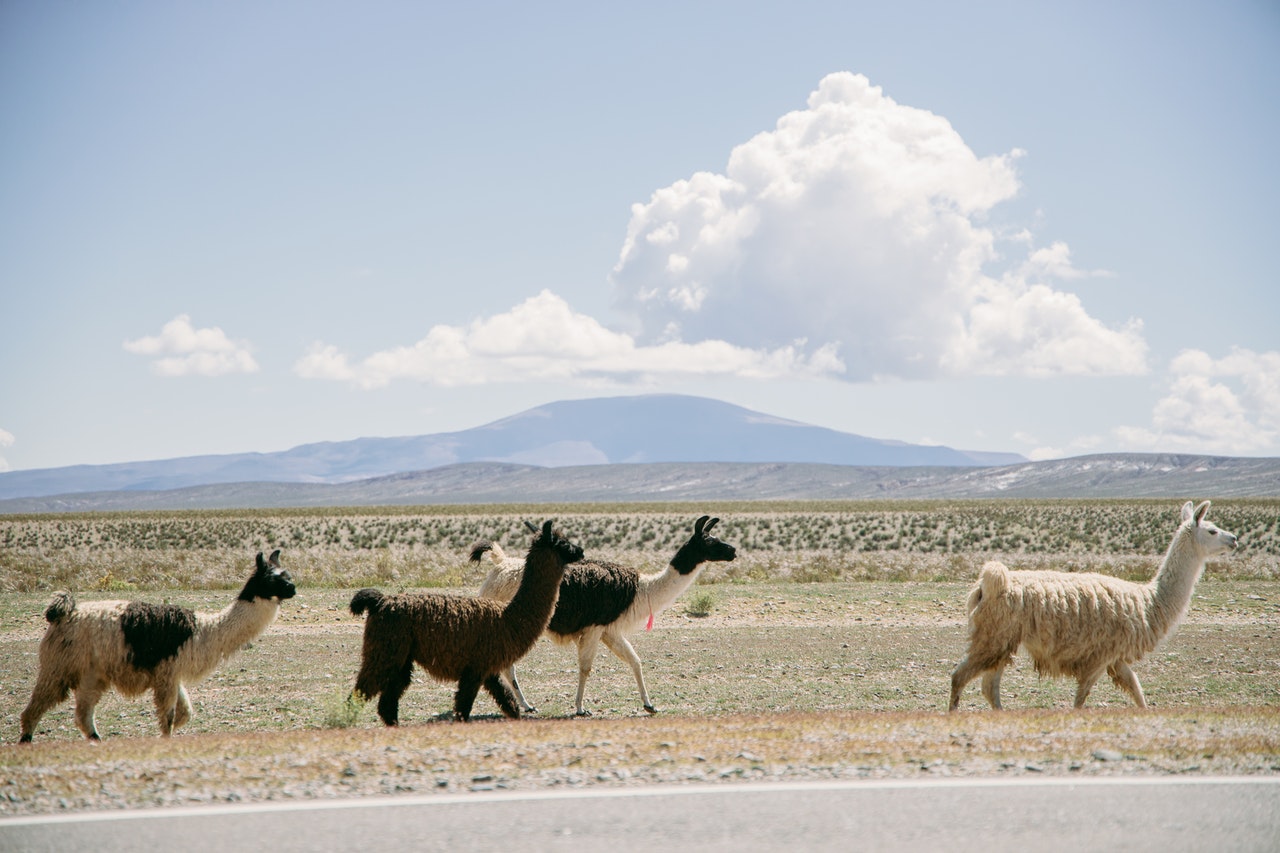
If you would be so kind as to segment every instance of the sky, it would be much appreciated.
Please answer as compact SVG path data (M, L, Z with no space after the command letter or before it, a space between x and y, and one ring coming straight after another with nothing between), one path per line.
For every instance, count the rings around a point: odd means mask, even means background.
M1280 285L1274 253L1280 226L1280 6L1274 2L712 2L647 3L45 2L7 0L0 16L0 471L284 449L305 443L464 430L556 400L655 393L695 394L862 436L1048 458L1121 451L1280 457Z

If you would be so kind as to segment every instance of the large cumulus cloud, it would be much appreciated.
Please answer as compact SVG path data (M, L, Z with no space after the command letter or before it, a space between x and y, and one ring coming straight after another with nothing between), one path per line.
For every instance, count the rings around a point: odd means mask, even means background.
M1020 152L980 159L943 117L896 103L861 75L838 73L824 78L806 105L732 151L724 174L700 173L656 191L647 203L634 205L626 240L612 276L619 307L631 317L639 341L718 339L742 347L775 347L801 341L811 347L835 347L848 379L985 375L1137 374L1146 371L1146 347L1138 320L1113 329L1091 316L1077 296L1054 286L1056 282L1080 277L1064 244L1034 249L1024 233L1005 241L985 222L993 207L1014 197L1020 188L1013 163Z
M585 380L628 384L694 376L732 376L756 379L828 377L853 381L990 375L1125 375L1145 372L1146 349L1139 320L1113 329L1091 316L1078 296L1056 284L1091 274L1075 269L1065 243L1036 247L1025 228L1004 237L986 223L990 210L1018 194L1017 153L979 158L943 117L897 104L861 75L837 73L824 78L805 106L731 151L724 174L699 173L658 190L634 208L619 259L610 277L620 315L612 326L573 310L565 299L549 290L461 326L432 325L423 339L353 359L330 343L318 342L294 365L298 375L374 388L403 378L443 386L536 380Z

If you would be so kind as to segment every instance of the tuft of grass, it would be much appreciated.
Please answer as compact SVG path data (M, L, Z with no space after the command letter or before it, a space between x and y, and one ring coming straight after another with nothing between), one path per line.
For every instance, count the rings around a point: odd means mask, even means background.
M705 617L710 615L715 603L715 596L709 591L704 590L695 593L689 598L686 604L685 609L686 614L693 617Z
M366 704L359 700L351 693L330 695L325 702L324 708L323 727L330 729L343 729L355 726L359 721Z

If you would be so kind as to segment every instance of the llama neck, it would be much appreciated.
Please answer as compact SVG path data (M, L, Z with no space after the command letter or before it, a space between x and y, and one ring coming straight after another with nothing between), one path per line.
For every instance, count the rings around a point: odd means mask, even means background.
M544 632L549 623L557 601L564 567L553 555L543 555L540 563L535 555L531 555L524 569L519 587L504 609L502 618L512 637L521 640L528 640L530 645Z
M1194 588L1202 572L1205 560L1196 547L1187 528L1183 527L1176 534L1156 574L1147 587L1152 590L1151 604L1153 623L1162 634L1174 627L1181 619L1188 608Z
M227 657L257 637L276 617L279 607L278 599L259 599L247 602L239 599L218 613L196 613L197 623L195 634L180 653L187 660L183 668L187 677L194 680L203 677Z
M655 575L640 575L636 599L645 602L649 612L655 615L669 607L695 580L700 568L696 568L683 574L676 570L674 563Z

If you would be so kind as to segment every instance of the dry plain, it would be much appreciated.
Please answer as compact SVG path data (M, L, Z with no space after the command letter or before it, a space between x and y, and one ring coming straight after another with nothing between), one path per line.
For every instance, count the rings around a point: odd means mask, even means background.
M934 547L944 515L983 520L983 504L958 506L736 507L722 513L721 535L744 551L741 561L707 576L635 640L659 714L643 714L630 671L605 651L587 687L591 719L570 718L577 671L573 651L541 640L518 668L526 694L541 710L535 718L507 722L482 695L472 724L447 722L452 690L418 676L402 702L402 727L385 731L369 708L354 718L343 703L358 663L361 622L345 611L353 588L370 582L388 588L430 586L456 592L474 590L484 572L462 560L460 543L486 527L502 538L537 507L449 516L433 510L354 514L253 515L0 519L3 595L0 610L0 814L355 795L758 780L1060 774L1280 774L1280 581L1275 570L1277 501L1214 505L1217 522L1242 534L1242 552L1209 567L1179 633L1136 667L1153 708L1137 712L1110 683L1097 686L1084 713L1069 711L1073 684L1037 679L1025 658L1004 678L1006 713L991 714L972 685L959 714L944 714L950 670L964 650L964 595L980 561L994 555L1017 565L1105 570L1136 577L1152 572L1159 560L1157 533L1107 532L1106 544L1039 549L1025 535L1013 549ZM32 747L13 744L35 671L35 652L52 581L86 598L141 597L214 610L229 602L238 575L247 573L254 547L282 546L301 588L269 631L191 691L196 716L172 741L158 739L149 701L109 696L98 708L101 745L81 741L67 703L45 717ZM701 508L614 509L613 513L558 507L566 532L584 528L583 544L600 555L660 566ZM259 542L211 540L206 547L117 540L84 545L107 522L159 532L208 524L256 530ZM1134 518L1134 528L1173 531L1169 503L1102 503L1075 524L1082 538L1107 518ZM354 520L355 537L401 524L421 538L414 544L369 540L306 544L288 525L320 532ZM843 548L817 549L804 533L819 525L855 540ZM989 535L1012 541L1019 534L1007 507L996 507ZM61 556L78 574L38 580ZM870 543L894 529L900 546L877 551ZM448 541L430 542L419 531L438 522ZM1032 518L1056 514L1050 501L1027 508Z

